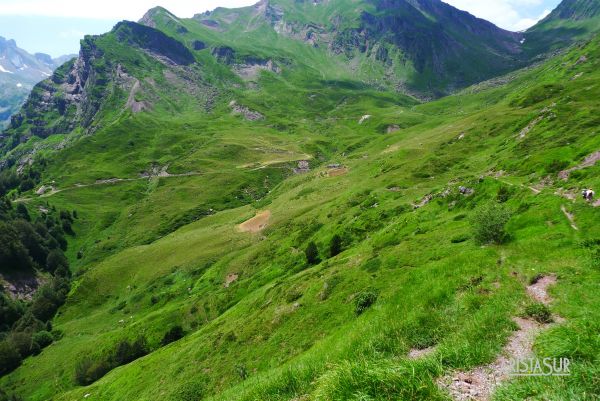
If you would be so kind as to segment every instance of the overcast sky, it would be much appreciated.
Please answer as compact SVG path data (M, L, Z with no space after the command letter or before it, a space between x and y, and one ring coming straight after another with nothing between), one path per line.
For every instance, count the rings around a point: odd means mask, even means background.
M85 34L98 34L106 32L117 22L124 19L138 21L148 9L157 5L161 5L180 17L190 17L197 13L213 9L218 6L229 7L238 7L253 4L258 0L104 0L97 1L80 0L0 0L0 36L16 40L18 45L30 52L44 52L55 56L78 52L80 38ZM522 30L528 28L556 7L560 0L443 0L458 8L468 11L478 17L486 19L505 29L514 30Z

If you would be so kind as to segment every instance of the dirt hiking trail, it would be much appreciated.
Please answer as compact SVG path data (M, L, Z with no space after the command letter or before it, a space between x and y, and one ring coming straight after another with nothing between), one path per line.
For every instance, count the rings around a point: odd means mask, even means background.
M518 328L510 337L499 356L492 363L475 368L467 372L452 372L438 380L438 385L450 394L453 400L460 401L489 401L497 387L506 380L510 379L513 367L513 359L524 359L533 355L533 346L536 335L549 326L549 324L541 324L529 318L516 317L512 319ZM531 298L546 305L550 304L552 300L547 291L549 287L557 282L556 276L543 276L527 287L527 292ZM554 319L560 322L563 319L558 317Z

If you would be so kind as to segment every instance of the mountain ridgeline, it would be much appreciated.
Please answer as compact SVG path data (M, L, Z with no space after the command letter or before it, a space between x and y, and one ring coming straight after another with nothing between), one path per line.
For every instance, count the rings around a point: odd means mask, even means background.
M592 400L599 393L600 271L600 203L593 194L600 188L600 48L598 0L565 0L539 24L524 32L509 32L438 0L264 0L252 6L234 9L220 8L183 19L160 7L149 10L139 22L122 21L106 34L84 37L78 56L62 64L35 86L0 139L0 400L329 401ZM515 377L510 360L522 357L569 359L570 375Z
M78 59L63 65L55 74L34 89L27 104L14 116L2 148L7 151L32 135L44 137L52 134L70 132L76 128L94 130L94 115L111 99L144 109L144 104L131 99L145 84L127 72L154 63L187 67L203 75L210 75L213 82L223 80L223 72L205 68L216 61L228 68L251 63L257 68L284 66L288 69L322 68L323 59L329 59L332 75L352 77L357 83L379 89L394 90L424 99L436 98L528 65L542 53L566 46L574 40L588 37L595 30L583 27L597 21L597 1L571 1L563 3L539 25L524 33L508 32L438 0L387 0L377 1L335 0L323 2L264 0L255 6L238 9L221 9L197 15L191 20L180 19L161 7L150 10L139 23L121 21L109 34L84 39ZM315 49L310 53L293 54L298 41ZM126 56L131 48L140 50ZM215 57L207 61L207 54Z

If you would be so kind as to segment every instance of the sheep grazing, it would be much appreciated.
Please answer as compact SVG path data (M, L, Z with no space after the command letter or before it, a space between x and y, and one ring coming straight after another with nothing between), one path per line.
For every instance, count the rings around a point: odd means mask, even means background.
M595 192L593 190L589 189L585 189L582 191L582 195L585 200L589 202L593 200L595 196Z

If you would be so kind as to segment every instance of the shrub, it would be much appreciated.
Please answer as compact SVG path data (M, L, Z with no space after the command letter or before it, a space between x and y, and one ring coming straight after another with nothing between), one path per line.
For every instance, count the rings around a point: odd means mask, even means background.
M35 342L42 348L46 347L52 343L54 339L52 335L52 334L47 331L44 330L33 334L32 340Z
M94 382L106 374L111 368L107 360L102 358L97 360L95 360L89 357L86 357L77 364L75 370L75 379L78 384L83 385L88 385Z
M476 210L472 223L474 233L474 237L477 243L482 244L488 244L492 243L499 244L505 241L507 236L505 229L506 224L510 220L511 214L509 210L503 205L495 203L490 203Z
M182 338L186 335L183 329L180 325L176 325L172 327L164 334L164 335L161 341L162 346L169 344Z
M22 316L23 312L23 306L21 303L13 301L11 298L0 292L0 331L8 331L14 322L16 322Z
M180 385L171 399L178 401L197 401L203 398L205 392L204 389L204 384L200 382L185 382Z
M356 315L360 315L374 304L379 296L375 292L369 291L365 291L357 294L354 300L355 306L355 311Z
M31 311L26 311L13 326L12 329L15 332L35 332L46 329L46 325L41 321L35 317Z
M329 248L330 257L333 257L337 255L342 252L343 248L342 247L342 238L337 234L336 234L331 238L330 243L330 250Z
M565 169L569 166L569 162L564 160L557 160L555 159L546 165L545 169L546 173L553 174Z
M20 354L17 349L13 345L6 341L2 341L0 344L0 376L4 375L10 372L18 367L21 363L22 359Z
M526 306L525 311L525 315L531 318L540 323L545 324L553 322L552 314L548 308L544 304L540 303L533 303Z
M31 311L35 317L40 320L44 321L48 320L53 317L57 310L57 306L53 302L47 298L43 297L37 297L31 306Z
M318 249L316 245L312 240L308 245L305 251L306 260L309 265L314 265L320 263L320 259Z
M470 237L466 234L460 234L451 238L450 242L454 244L466 242Z
M75 372L75 379L78 384L83 385L88 385L94 382L116 367L126 364L147 354L149 351L144 337L138 337L135 341L131 342L124 340L117 343L113 351L93 358L88 356L83 359L76 365Z
M497 194L497 198L498 202L503 203L509 200L511 195L511 191L509 187L504 185L502 185L498 190Z
M138 337L135 341L131 342L124 340L120 341L115 348L114 352L113 350L112 360L114 367L119 366L126 364L147 354L148 352L148 348L144 337Z
M23 332L12 332L8 338L8 343L13 347L14 347L21 357L25 358L25 357L39 353L40 348L38 344L33 341L31 333Z
M22 398L14 394L10 395L2 390L1 388L0 390L0 401L22 401Z
M243 380L247 379L248 375L248 373L247 368L243 365L237 365L236 368L236 370L240 378Z

